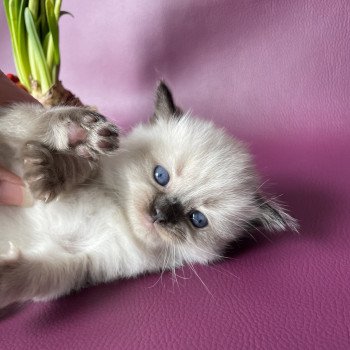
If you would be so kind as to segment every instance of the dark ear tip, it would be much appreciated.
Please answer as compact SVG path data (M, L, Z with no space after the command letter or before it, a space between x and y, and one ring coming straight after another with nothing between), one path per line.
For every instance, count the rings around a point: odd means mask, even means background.
M170 90L163 79L158 82L155 97L155 111L153 116L151 119L152 122L157 120L161 118L163 119L178 118L181 116L182 112L175 104Z
M169 88L163 79L160 79L157 83L156 91L157 95L162 94L170 94L170 90Z
M159 79L157 82L157 88L162 87L160 86L165 86L166 88L166 84L164 79Z

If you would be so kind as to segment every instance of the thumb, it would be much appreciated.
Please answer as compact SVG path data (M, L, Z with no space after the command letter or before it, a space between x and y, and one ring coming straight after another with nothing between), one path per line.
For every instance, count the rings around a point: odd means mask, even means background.
M23 186L11 182L5 181L0 181L0 204L6 205L21 206L30 206L33 202L33 200L29 190Z

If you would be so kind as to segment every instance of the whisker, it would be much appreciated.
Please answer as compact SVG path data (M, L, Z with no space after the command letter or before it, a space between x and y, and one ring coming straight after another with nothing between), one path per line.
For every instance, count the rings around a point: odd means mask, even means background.
M244 232L248 234L255 242L257 242L256 238L251 234L251 232L245 228L241 226L235 222L231 220L228 220L230 223L237 227ZM255 228L255 227L248 222L247 222L243 220L244 223L246 223ZM263 233L262 235L264 236Z
M190 268L191 268L194 273L198 278L206 290L211 296L212 298L213 296L213 295L209 288L207 286L201 278L197 272L192 264L193 263L189 263Z
M213 253L205 250L201 248L193 242L193 246L197 249L203 252L217 257L223 259L232 260L232 258L223 256L218 254Z
M265 201L261 203L259 203L258 207L260 207L268 203L276 200L280 197L284 195L282 194L278 195L277 195L267 199L265 199Z
M222 273L224 273L224 272L236 278L240 278L239 277L228 271L223 268L224 271L219 270L221 269L216 268L212 265L208 264L207 266L210 268L211 268ZM200 258L200 257L192 253L191 254L193 255L199 258ZM197 245L196 248L198 248Z
M165 270L168 259L168 245L166 245L162 251L162 253L164 249L165 250L164 259L163 258L163 263L160 276L159 277L156 282L152 285L147 288L152 288L156 286L159 281L162 281L162 277Z
M226 273L227 274L230 276L235 277L233 278L241 279L236 275L234 274L229 271L228 271L225 269L223 267L221 271L219 268L215 268L214 266L210 265L207 266L215 270L224 274Z
M272 240L267 236L257 227L253 225L248 221L246 221L244 220L243 222L259 232L263 237L271 243L272 243ZM255 241L256 243L257 241L253 235L248 232L250 231L246 231Z
M202 285L203 285L205 289L209 294L212 298L214 296L208 287L204 282L195 269L193 265L190 261L185 258L186 262L187 262L190 268L194 273L200 281ZM179 246L179 249L181 249L182 253L183 256L185 257L184 251L182 250Z
M270 179L265 180L263 183L262 182L258 188L257 186L256 192L258 192L266 183L270 181Z
M176 269L176 249L174 244L173 246L173 251L172 249L173 255L173 259L172 276L173 276L172 280L173 284L173 289L174 287L174 283L175 283L179 286L177 278Z

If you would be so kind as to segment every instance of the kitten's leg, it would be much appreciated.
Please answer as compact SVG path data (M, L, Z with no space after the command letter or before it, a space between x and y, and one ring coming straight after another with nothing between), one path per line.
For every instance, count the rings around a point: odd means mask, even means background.
M28 142L23 150L23 155L24 163L23 167L24 171L23 177L29 186L34 198L48 202L57 197L60 193L69 191L78 185L83 183L90 179L94 178L98 172L98 159L84 159L76 155L59 152L55 152L50 150L44 145L38 142Z
M46 200L52 200L62 191L67 191L86 180L95 176L98 168L98 154L110 154L118 147L118 129L101 115L86 108L70 107L59 107L48 110L39 105L18 104L5 108L0 108L0 135L3 141L13 145L13 149L23 149L23 154L19 156L25 161L24 170L24 177L28 182L35 198Z
M78 289L83 286L86 281L88 270L88 256L82 253L73 254L63 251L58 247L47 252L38 254L22 252L10 243L10 248L6 254L0 256L0 309L14 302L24 302L32 299L41 300L53 299L68 293L74 289Z
M44 144L53 150L66 151L73 152L85 158L92 158L99 154L108 154L116 149L118 145L118 130L116 126L111 123L107 122L104 116L87 108L73 107L58 107L47 110L41 106L26 104L19 104L4 108L0 108L0 133L2 141L11 144L16 143L22 145L29 141L36 141Z

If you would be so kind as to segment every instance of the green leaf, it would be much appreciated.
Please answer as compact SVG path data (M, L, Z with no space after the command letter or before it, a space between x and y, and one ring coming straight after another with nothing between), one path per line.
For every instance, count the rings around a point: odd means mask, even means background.
M49 44L49 49L53 49L54 64L58 65L60 61L59 46L59 39L58 22L58 18L56 18L54 10L54 5L53 0L46 0L45 2L46 10L46 14L47 20L52 37L53 47L51 48ZM51 56L51 51L50 53L48 52Z
M13 53L17 73L21 82L30 90L30 77L38 81L41 87L44 94L58 78L59 65L60 61L59 44L59 32L58 21L60 17L65 14L71 14L61 10L61 0L3 0L5 10L11 37Z
M38 69L37 64L33 50L33 46L29 44L28 47L28 57L31 70L31 75L34 80L40 82L40 74Z
M48 32L45 37L42 45L45 57L46 55L47 57L48 45L50 36L50 32Z
M27 7L24 13L25 19L25 23L28 35L28 45L31 45L33 50L35 60L36 60L38 70L40 77L40 82L42 93L47 92L52 85L51 77L46 60L44 54L39 38L38 34L36 30L34 21L30 11Z
M55 65L52 68L51 74L52 80L53 81L57 82L56 81L58 80L59 66Z
M31 70L28 58L27 42L26 37L26 30L24 20L24 11L26 4L27 6L27 1L22 0L20 5L18 23L16 39L17 38L18 47L18 51L20 56L21 63L25 72L26 77L29 81L31 73Z
M32 15L36 28L37 32L39 36L40 40L42 40L41 35L41 29L40 24L41 20L40 1L41 0L28 0L25 2L28 2L28 7ZM19 1L23 2L22 0Z
M55 15L57 22L60 16L61 2L63 1L59 0L55 0L54 11L54 12Z
M30 84L29 80L30 70L27 58L25 45L25 41L23 38L23 32L18 28L21 28L21 23L20 19L21 11L21 7L17 0L4 0L4 5L11 38L14 59L17 73L21 82L30 90Z
M47 22L46 15L45 0L40 0L40 16L39 20L41 31L41 40L44 40L45 37L49 31L49 28Z
M48 38L46 52L46 60L50 71L52 71L52 68L54 64L54 46L52 37L51 33L49 33L47 34Z
M39 0L29 0L28 6L30 11L31 11L34 21L36 21L38 17L39 5L40 4ZM22 3L24 2L22 1L21 1Z
M17 45L16 41L15 32L11 21L10 6L10 0L4 0L3 2L4 4L5 12L8 24L10 34L12 45L13 54L16 68L17 73L20 77L20 74L18 64L18 54L16 46Z

